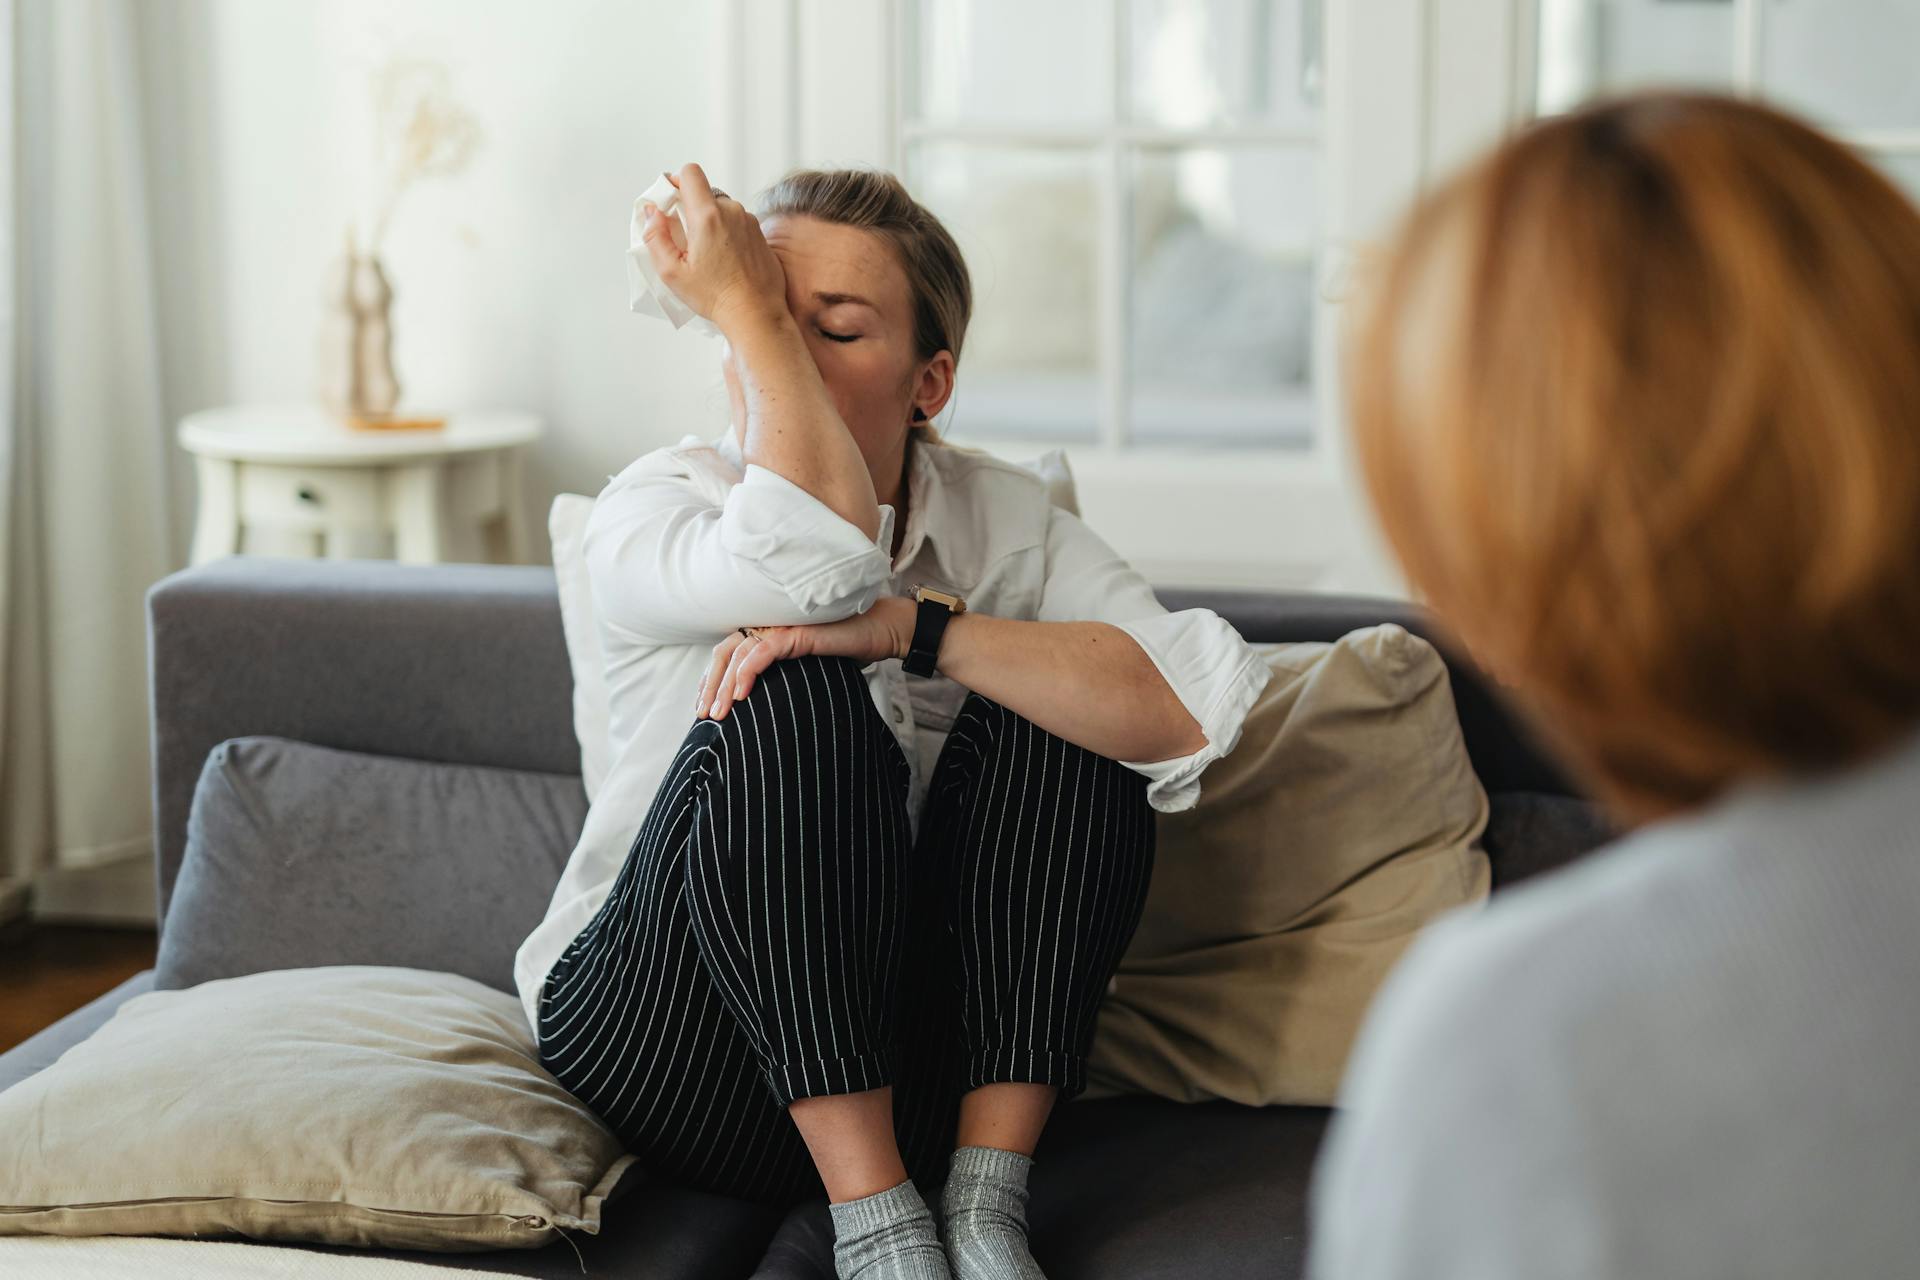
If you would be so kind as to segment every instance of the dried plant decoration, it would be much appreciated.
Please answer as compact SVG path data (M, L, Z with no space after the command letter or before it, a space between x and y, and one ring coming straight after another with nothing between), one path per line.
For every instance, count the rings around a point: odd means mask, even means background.
M417 414L404 419L394 416L401 389L392 361L392 290L378 252L400 197L420 178L453 176L466 170L479 146L481 133L477 118L453 97L448 69L429 59L393 55L372 74L377 170L382 181L371 232L363 250L356 243L355 227L348 225L343 254L327 272L318 344L318 390L322 404L353 427L438 427L445 419ZM460 230L470 244L475 237L464 225Z
M401 195L419 178L453 176L465 171L480 145L482 134L477 118L453 97L448 69L436 61L410 57L390 57L372 75L377 146L377 164L385 179L366 252L376 254Z

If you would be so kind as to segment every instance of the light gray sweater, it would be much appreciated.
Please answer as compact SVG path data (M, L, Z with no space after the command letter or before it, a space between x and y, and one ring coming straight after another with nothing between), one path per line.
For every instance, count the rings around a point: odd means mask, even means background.
M1791 785L1747 786L1694 814L1650 826L1584 862L1437 922L1414 944L1381 992L1357 1044L1313 1187L1308 1273L1317 1280L1537 1280L1920 1276L1920 736L1842 776Z

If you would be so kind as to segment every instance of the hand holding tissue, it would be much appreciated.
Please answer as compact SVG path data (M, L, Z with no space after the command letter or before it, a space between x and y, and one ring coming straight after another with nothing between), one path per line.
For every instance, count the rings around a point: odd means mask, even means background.
M663 173L633 204L630 227L630 241L627 256L631 312L666 319L678 330L692 323L696 331L712 335L719 333L717 327L691 309L662 282L654 268L645 240L645 204L652 203L665 217L672 217L678 205L680 192L667 175Z

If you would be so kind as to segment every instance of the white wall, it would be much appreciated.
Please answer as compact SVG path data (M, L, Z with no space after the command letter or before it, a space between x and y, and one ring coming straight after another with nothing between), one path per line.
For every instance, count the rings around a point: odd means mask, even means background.
M549 437L530 453L523 503L536 531L554 492L594 492L633 456L687 433L719 430L726 408L712 344L627 312L623 256L630 202L657 169L701 159L733 190L747 190L788 163L846 163L886 151L883 0L809 0L796 37L789 5L769 0L415 0L141 0L139 13L162 320L165 393L171 415L231 401L310 398L322 272L372 188L369 72L389 49L445 60L486 133L476 164L465 176L420 184L401 206L384 255L397 292L395 354L406 406L427 410L492 403L533 409L548 419ZM1422 51L1400 83L1366 73L1367 119L1407 109L1423 168L1431 175L1486 144L1533 101L1530 0L1407 0L1360 6L1344 2L1329 11L1336 29L1354 21L1355 67L1392 63L1409 40ZM1901 48L1915 0L1854 0L1836 10L1820 56L1808 55L1814 0L1769 0L1769 68L1809 84L1864 123L1913 123L1880 58L1875 75L1843 76L1835 49ZM1601 24L1610 59L1628 65L1731 66L1732 5L1635 0L1547 0L1547 10L1574 14L1562 77L1590 89ZM1103 519L1110 537L1141 567L1198 580L1199 549L1164 547L1161 533ZM178 560L184 563L195 488L184 455L176 454ZM1369 140L1354 180L1401 191L1399 169ZM1086 473L1088 513L1124 507L1128 490ZM1289 568L1263 560L1209 580L1291 581ZM953 72L977 77L995 52L978 48ZM723 172L729 146L748 174ZM801 92L787 78L820 82L821 92ZM748 102L722 102L730 82ZM1920 192L1920 160L1908 176Z
M328 0L147 0L139 7L162 327L166 398L171 415L234 401L311 399L322 275L351 218L373 202L371 71L389 49L446 62L457 94L481 118L483 145L465 175L419 182L401 201L382 254L396 291L394 355L406 408L525 407L547 418L548 438L528 452L525 502L533 530L531 558L546 561L545 506L556 491L598 492L606 477L649 448L725 422L725 401L714 344L628 312L623 259L631 202L656 171L692 160L713 164L720 136L708 69L715 65L719 5L576 0L543 5L494 0ZM191 472L179 458L179 557L183 564L194 493Z

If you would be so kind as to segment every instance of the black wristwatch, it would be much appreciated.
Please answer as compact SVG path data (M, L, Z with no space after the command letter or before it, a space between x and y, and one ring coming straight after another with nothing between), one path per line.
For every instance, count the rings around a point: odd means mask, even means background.
M940 640L950 619L967 608L964 598L915 584L908 593L918 604L915 628L908 654L903 661L903 670L912 675L926 677L934 674Z

